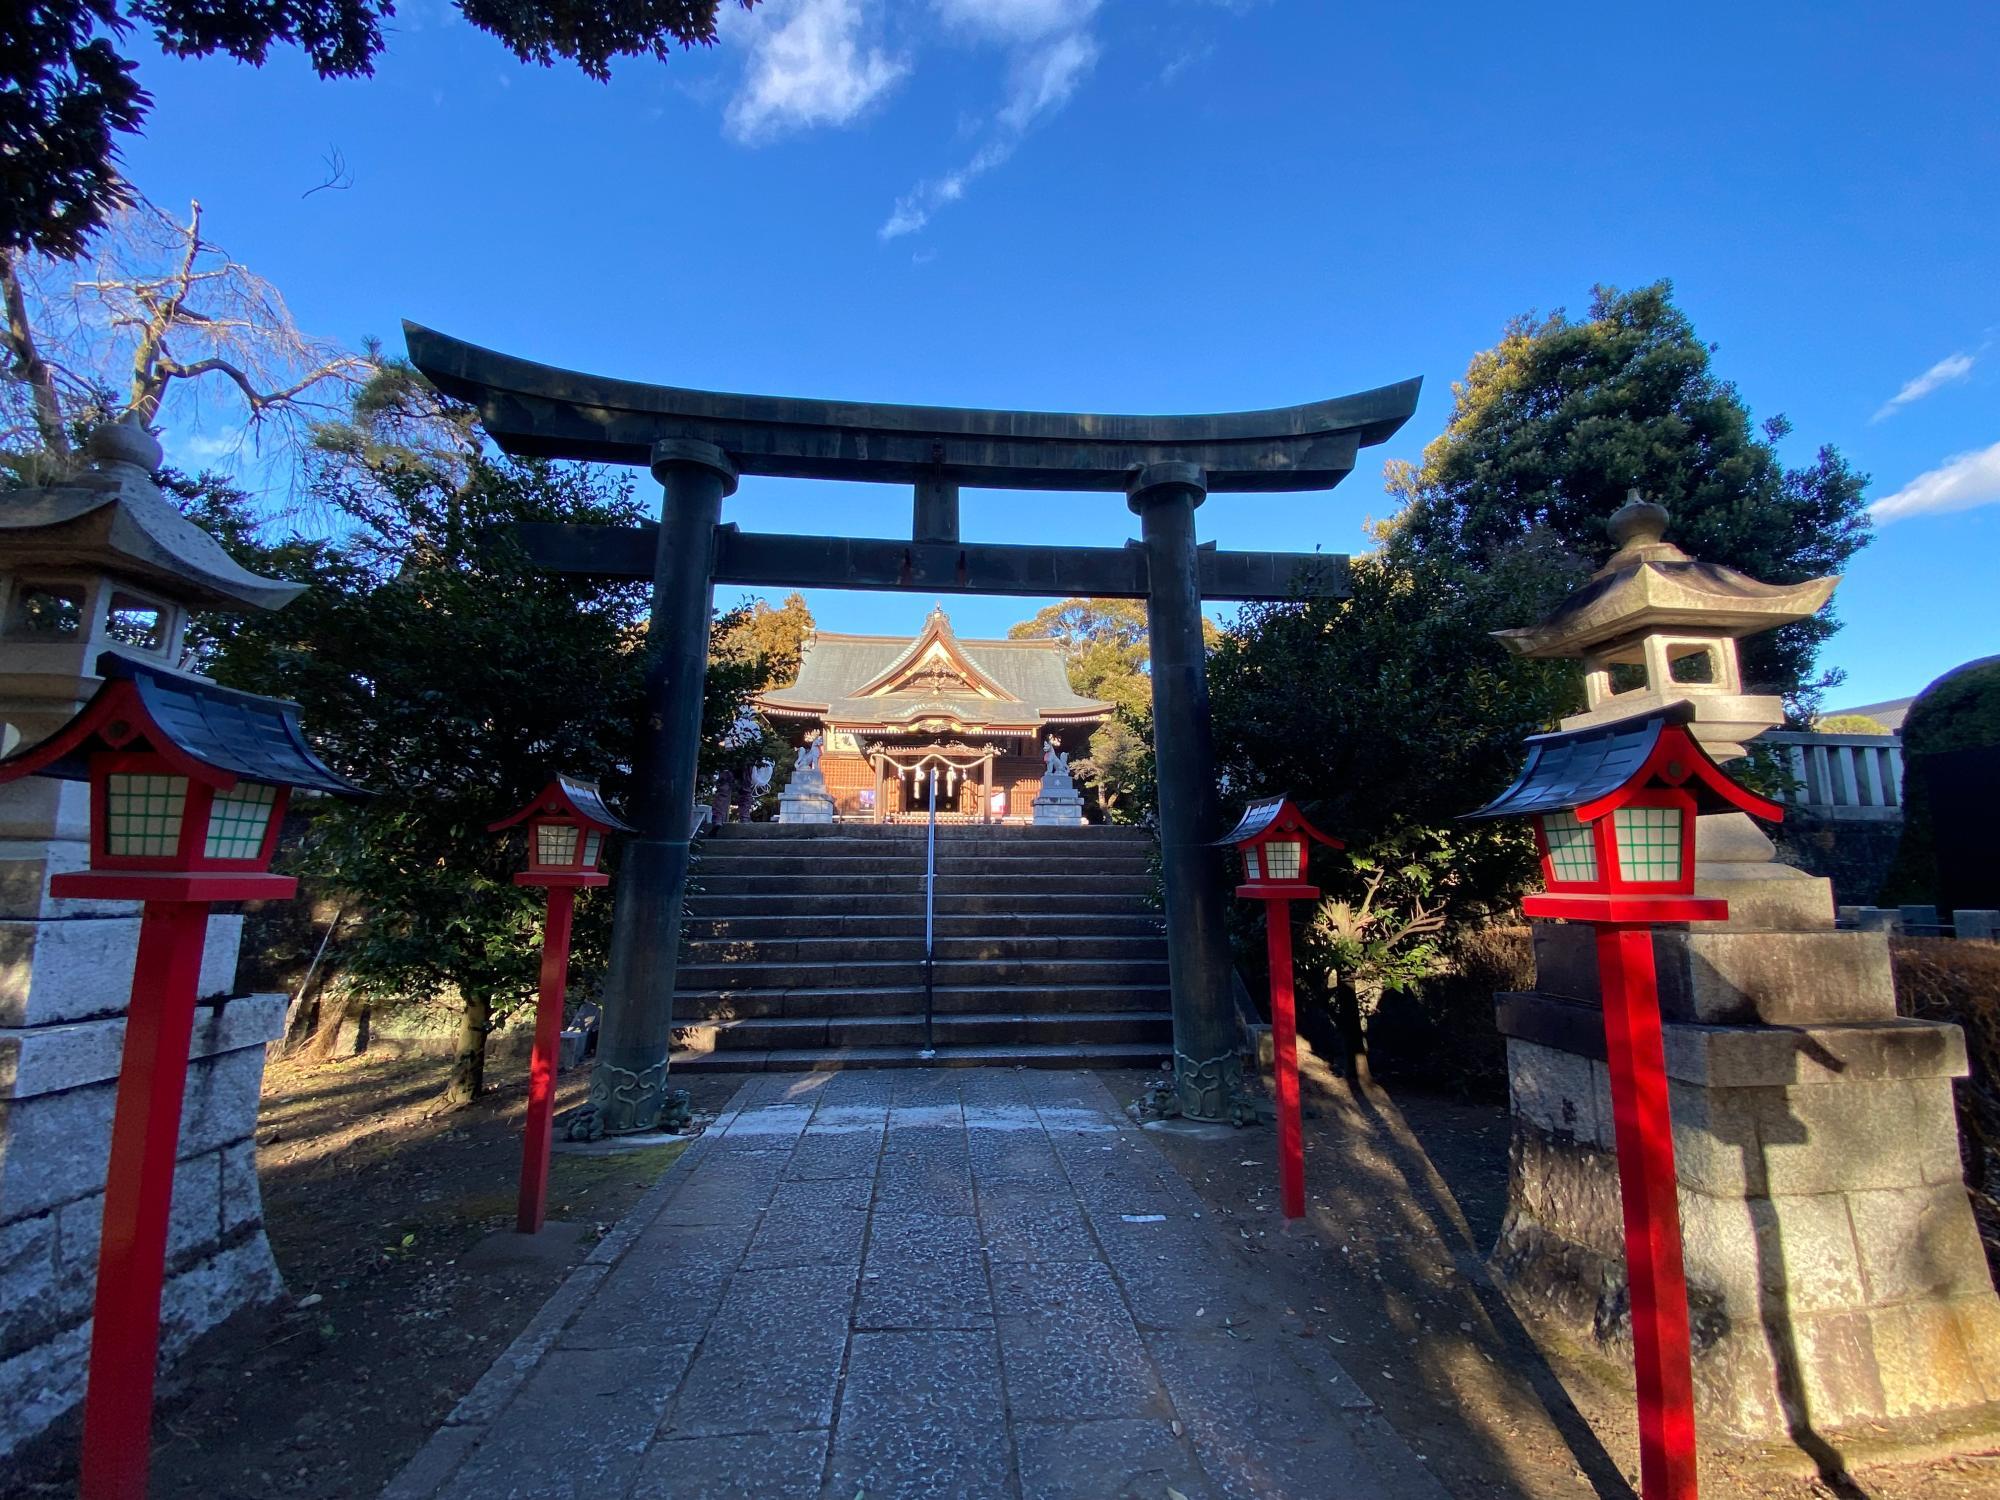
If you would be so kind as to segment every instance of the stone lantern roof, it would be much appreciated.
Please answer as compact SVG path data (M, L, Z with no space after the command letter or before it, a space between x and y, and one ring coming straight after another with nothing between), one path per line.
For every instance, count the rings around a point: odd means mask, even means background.
M1763 583L1727 566L1694 560L1664 537L1671 516L1663 506L1642 500L1635 489L1608 523L1618 549L1586 584L1537 625L1493 632L1516 655L1541 659L1571 658L1620 639L1663 628L1693 628L1710 635L1739 639L1811 616L1827 602L1839 577L1827 577L1789 585Z
M108 423L92 432L85 446L94 468L70 481L0 497L0 552L9 568L73 569L124 577L189 606L280 608L303 592L305 585L261 577L237 565L215 539L181 514L153 480L162 459L162 447L144 428L130 422Z

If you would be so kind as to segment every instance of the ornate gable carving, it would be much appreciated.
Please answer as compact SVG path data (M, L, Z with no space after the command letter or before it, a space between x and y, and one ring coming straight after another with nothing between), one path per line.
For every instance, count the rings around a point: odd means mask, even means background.
M934 698L958 696L1005 702L1021 701L982 670L959 645L941 608L933 608L924 631L892 665L855 692L857 699L893 696Z

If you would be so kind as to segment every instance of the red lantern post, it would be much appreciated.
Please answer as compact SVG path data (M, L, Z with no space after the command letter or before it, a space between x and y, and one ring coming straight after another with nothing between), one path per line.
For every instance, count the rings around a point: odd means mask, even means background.
M1655 925L1727 919L1727 901L1694 896L1694 824L1699 813L1739 811L1777 822L1783 808L1746 790L1721 771L1687 730L1694 711L1684 702L1654 713L1531 740L1528 764L1515 784L1470 818L1532 815L1548 892L1522 901L1527 916L1586 922L1595 928L1622 1205L1635 1355L1644 1500L1696 1500L1697 1482L1689 1322L1672 1129L1652 938Z
M545 1221L548 1172L552 1145L553 1105L576 890L610 883L599 867L605 835L633 830L607 810L596 783L558 774L526 807L490 827L497 832L528 824L528 868L514 875L515 884L546 887L547 905L517 1215L517 1232L538 1233Z
M91 869L53 877L51 895L142 902L142 919L114 1110L85 1401L81 1493L85 1500L143 1500L147 1483L165 1249L195 1006L209 910L213 902L289 898L297 881L267 873L292 788L354 796L361 791L332 773L305 745L292 704L224 689L108 653L96 665L104 684L73 720L40 744L0 761L0 783L34 773L89 782L91 789Z
M1316 830L1285 796L1252 801L1225 842L1235 845L1244 859L1246 881L1237 887L1237 896L1265 901L1278 1118L1280 1205L1286 1219L1299 1219L1304 1213L1303 1158L1289 905L1294 899L1316 900L1321 892L1305 880L1309 840L1337 849L1345 844Z

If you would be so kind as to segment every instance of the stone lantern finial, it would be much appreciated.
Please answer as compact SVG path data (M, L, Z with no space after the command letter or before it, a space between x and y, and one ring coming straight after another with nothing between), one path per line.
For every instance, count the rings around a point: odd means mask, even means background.
M123 419L104 422L92 430L85 441L85 452L101 470L117 465L136 468L149 478L157 473L164 460L164 451L156 437L134 416Z
M1643 546L1662 542L1671 519L1670 513L1665 507L1642 498L1641 492L1635 487L1627 491L1626 503L1609 517L1607 527L1619 551L1623 552L1635 546Z

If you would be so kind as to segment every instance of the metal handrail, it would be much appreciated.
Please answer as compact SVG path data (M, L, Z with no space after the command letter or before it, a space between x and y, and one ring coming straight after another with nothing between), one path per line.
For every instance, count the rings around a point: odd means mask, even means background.
M928 813L926 846L924 955L925 977L924 1046L921 1056L929 1059L935 1056L933 1028L934 1002L934 906L936 870L937 792L937 770L934 765L928 772Z

